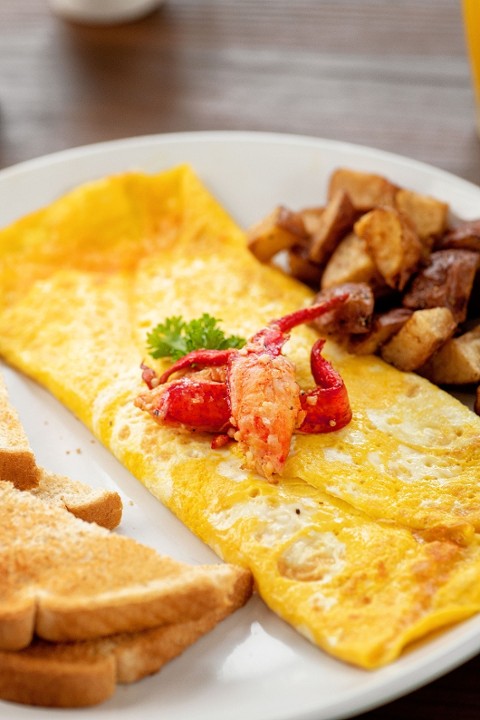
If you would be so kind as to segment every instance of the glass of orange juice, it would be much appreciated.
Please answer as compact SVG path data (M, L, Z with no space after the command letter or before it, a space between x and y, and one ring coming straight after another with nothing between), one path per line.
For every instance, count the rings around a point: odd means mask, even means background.
M480 0L462 0L463 15L468 52L470 61L476 109L476 121L477 131L480 136Z

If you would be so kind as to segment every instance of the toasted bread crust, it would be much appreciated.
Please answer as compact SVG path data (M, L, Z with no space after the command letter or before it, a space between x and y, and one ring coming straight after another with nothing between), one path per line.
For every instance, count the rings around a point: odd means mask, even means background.
M19 489L25 490L33 488L38 485L39 475L39 471L32 453L27 450L23 451L8 449L3 446L0 450L0 480L5 480L13 483Z
M120 524L123 509L120 495L116 492L104 489L93 488L81 482L72 480L67 477L49 472L41 467L38 487L32 489L31 493L42 500L64 508L77 517L87 522L94 522L101 526L111 530L116 528Z
M35 622L35 606L29 597L21 598L17 603L13 602L8 606L0 609L0 648L19 648L27 646L30 642L34 632Z
M50 472L38 466L17 412L10 402L4 380L0 375L0 480L12 482L18 489L30 490L40 499L67 509L76 516L88 522L94 522L108 529L113 529L119 525L122 515L122 502L118 493L104 489L95 489L83 483Z
M0 697L4 700L24 704L54 707L84 707L97 704L107 699L113 694L115 687L115 659L111 656L96 655L82 647L83 652L75 652L73 647L70 652L60 652L58 647L38 641L22 652L12 652L0 651Z
M62 644L56 644L36 639L27 649L17 652L0 651L0 698L19 703L55 707L84 707L94 705L107 700L114 692L116 683L129 684L158 671L170 660L177 656L237 608L239 604L235 603L209 612L199 619L152 629L138 633L121 634L97 640Z
M94 638L120 632L135 632L165 624L197 619L213 608L234 602L235 595L240 592L244 600L251 592L251 574L240 568L223 564L192 567L160 555L154 550L126 537L113 534L93 523L86 523L58 507L48 505L30 493L21 492L6 482L0 484L0 535L6 550L0 555L0 649L18 650L31 643L33 631L42 638L54 641L66 641ZM12 612L17 614L12 625Z
M79 588L72 599L63 594L54 598L41 598L37 610L35 629L36 634L45 639L59 642L100 637L119 632L135 631L177 622L182 619L197 619L217 604L227 589L216 582L214 565L207 570L197 567L186 568L179 564L174 577L162 576L160 565L152 571L152 580L118 588L113 592L109 591L83 594ZM130 555L126 562L134 560L130 553L124 553Z
M105 493L88 503L80 505L67 502L65 504L66 509L78 518L88 522L93 522L110 530L117 528L121 521L122 515L122 503L119 495L115 492L105 491Z
M0 375L0 480L5 480L11 482L19 489L29 489L37 486L39 481L39 469L25 433L17 413L10 403L8 397L7 389L2 377Z

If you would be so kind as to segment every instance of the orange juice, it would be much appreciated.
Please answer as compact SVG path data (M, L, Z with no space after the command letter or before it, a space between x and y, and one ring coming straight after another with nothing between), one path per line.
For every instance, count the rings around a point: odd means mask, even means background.
M462 0L465 29L467 44L471 67L473 86L475 95L477 130L480 135L480 0Z

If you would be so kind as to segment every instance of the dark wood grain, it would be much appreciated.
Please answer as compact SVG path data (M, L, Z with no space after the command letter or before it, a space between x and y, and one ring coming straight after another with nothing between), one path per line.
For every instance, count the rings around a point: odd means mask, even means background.
M458 0L168 0L158 11L140 21L116 27L87 27L64 22L48 12L45 0L2 0L0 28L0 167L60 149L115 138L161 132L214 129L270 130L313 135L365 144L423 160L480 183L480 146L475 132L473 102Z
M227 129L275 131L306 134L364 144L423 160L480 184L480 143L475 132L473 98L458 0L167 0L161 9L140 21L115 27L88 27L65 22L48 12L46 0L0 0L0 168L64 148L129 136L176 131ZM480 716L480 657L400 700L361 716L362 720L477 720Z

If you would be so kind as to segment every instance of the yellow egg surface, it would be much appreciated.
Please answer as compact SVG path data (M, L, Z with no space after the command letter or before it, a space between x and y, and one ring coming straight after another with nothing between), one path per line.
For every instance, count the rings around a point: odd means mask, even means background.
M416 375L399 372L375 357L352 357L329 341L325 353L346 380L354 420L341 431L320 435L295 435L284 473L276 485L245 469L242 452L236 443L212 451L209 435L160 426L133 404L143 387L139 365L147 358L146 333L172 314L188 320L207 312L219 319L226 333L249 337L271 320L311 303L311 291L275 269L260 264L246 249L245 236L190 169L184 166L156 175L128 173L87 184L0 232L0 353L6 361L37 380L71 409L138 479L221 557L251 568L259 592L271 609L313 642L334 656L368 669L394 660L406 645L436 629L472 615L480 610L480 484L480 420L458 401ZM309 327L296 328L283 352L294 361L300 386L310 387L309 353L317 334ZM159 371L170 363L147 359Z

